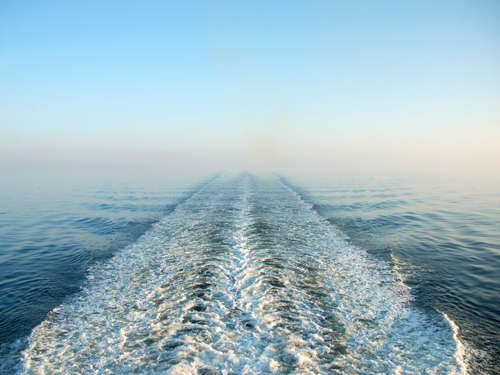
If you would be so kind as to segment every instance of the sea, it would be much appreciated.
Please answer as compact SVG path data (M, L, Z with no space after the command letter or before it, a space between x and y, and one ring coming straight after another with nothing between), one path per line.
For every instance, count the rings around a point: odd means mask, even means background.
M166 173L147 179L106 176L99 178L17 178L2 182L0 200L0 374L472 374L500 374L500 191L440 182L419 184L396 178L356 177L303 178L279 174L222 173L215 175L170 179Z

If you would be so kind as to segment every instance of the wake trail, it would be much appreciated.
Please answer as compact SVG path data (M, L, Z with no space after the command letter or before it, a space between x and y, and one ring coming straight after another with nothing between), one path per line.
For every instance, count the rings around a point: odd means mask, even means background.
M286 373L309 374L430 373L437 374L459 373L460 368L455 359L453 335L445 321L416 310L411 306L409 293L388 265L370 258L364 251L354 248L287 184L274 180L262 180L250 175L213 179L185 200L135 243L119 252L109 261L91 268L84 290L55 310L32 333L20 372L26 374L49 373L234 374Z

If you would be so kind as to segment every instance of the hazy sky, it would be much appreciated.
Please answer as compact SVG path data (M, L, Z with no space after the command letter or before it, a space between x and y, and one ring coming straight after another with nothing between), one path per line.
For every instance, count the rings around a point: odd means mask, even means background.
M460 174L469 177L500 176L500 1L292 1L204 2L184 1L1 1L0 11L0 165L10 167L78 168L173 167L204 171L232 168L289 171L388 173Z

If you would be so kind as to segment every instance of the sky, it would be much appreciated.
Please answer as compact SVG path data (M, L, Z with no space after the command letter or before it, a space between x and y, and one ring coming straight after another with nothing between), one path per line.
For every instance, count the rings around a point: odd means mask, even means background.
M500 176L500 2L493 0L459 1L253 1L249 2L143 1L27 1L0 0L0 168L18 171L23 169L58 170L157 168L204 173L225 169L326 174L344 173L425 175L432 176L455 175L470 179L494 179Z

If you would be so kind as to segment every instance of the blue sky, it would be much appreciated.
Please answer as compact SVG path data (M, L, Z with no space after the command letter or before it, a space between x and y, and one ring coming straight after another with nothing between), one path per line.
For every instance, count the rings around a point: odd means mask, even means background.
M468 174L498 174L500 139L500 3L496 1L334 2L254 1L250 2L18 1L0 2L0 157L6 166L40 165L45 167L152 166L168 161L206 169L235 168L311 169L320 164L323 171L380 169L388 172L444 170Z

